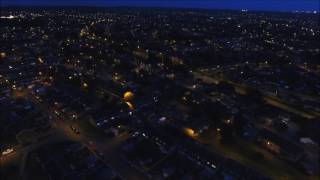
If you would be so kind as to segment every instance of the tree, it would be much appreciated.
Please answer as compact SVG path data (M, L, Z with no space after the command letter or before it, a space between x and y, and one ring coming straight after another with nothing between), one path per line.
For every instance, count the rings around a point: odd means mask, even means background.
M235 131L238 135L242 134L242 130L246 124L247 122L242 113L240 112L238 113L237 113L234 119L234 123L233 121L234 125Z
M235 92L235 90L234 86L228 83L229 82L221 81L217 86L217 89L218 87L219 91L224 92L230 94Z
M251 101L259 103L263 103L264 102L263 98L263 94L258 90L254 89L249 88L251 89L248 89L246 90L247 94L246 92L246 97Z
M221 129L221 142L225 144L229 144L233 142L234 142L234 129L233 124L223 124L222 128Z

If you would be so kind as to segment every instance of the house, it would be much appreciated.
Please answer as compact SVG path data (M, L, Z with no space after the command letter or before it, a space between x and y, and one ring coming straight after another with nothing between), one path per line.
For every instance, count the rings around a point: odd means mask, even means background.
M264 128L259 132L258 137L258 142L264 147L270 151L274 153L279 155L280 157L290 161L292 162L296 162L303 158L304 154L304 149L297 144L283 137L268 129Z

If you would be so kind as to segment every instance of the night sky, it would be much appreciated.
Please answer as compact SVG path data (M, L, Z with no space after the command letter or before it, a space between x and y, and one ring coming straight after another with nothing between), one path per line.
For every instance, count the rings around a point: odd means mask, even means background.
M150 7L148 6L157 7L173 7L196 8L224 9L237 9L260 10L285 11L291 11L295 10L304 11L319 11L319 0L0 0L2 6L7 5L42 5L65 6L63 5L72 6L133 6Z

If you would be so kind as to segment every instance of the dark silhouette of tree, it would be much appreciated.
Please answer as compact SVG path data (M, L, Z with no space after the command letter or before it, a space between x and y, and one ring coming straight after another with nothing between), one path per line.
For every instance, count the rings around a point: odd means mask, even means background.
M254 89L247 89L246 92L247 90L246 98L250 101L258 103L262 103L264 102L263 98L263 94L258 90Z
M221 131L221 143L225 144L229 144L234 142L234 129L233 124L228 124L224 123L222 126Z
M233 85L229 84L228 82L222 81L217 85L218 90L225 93L230 94L235 92L235 87L234 89Z
M247 122L242 113L240 112L239 113L238 112L234 118L234 119L233 123L236 134L241 135L242 133L242 131L244 127L247 123Z

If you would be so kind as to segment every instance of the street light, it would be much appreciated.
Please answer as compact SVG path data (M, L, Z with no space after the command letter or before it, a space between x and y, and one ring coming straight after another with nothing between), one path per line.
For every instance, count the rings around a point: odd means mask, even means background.
M271 144L270 141L267 141L267 145L270 145Z
M5 58L6 57L6 53L5 52L1 52L0 55L1 59Z
M129 101L132 100L134 96L133 92L129 91L127 91L123 94L123 98L125 101Z
M127 105L129 109L129 110L133 110L134 108L133 104L129 102L125 102Z
M195 131L193 129L189 128L185 128L183 129L185 134L190 137L195 137L196 135Z
M7 148L6 150L2 152L2 155L7 155L15 151L14 150L13 148Z
M45 62L43 60L40 56L38 59L39 63L41 63L41 64Z

